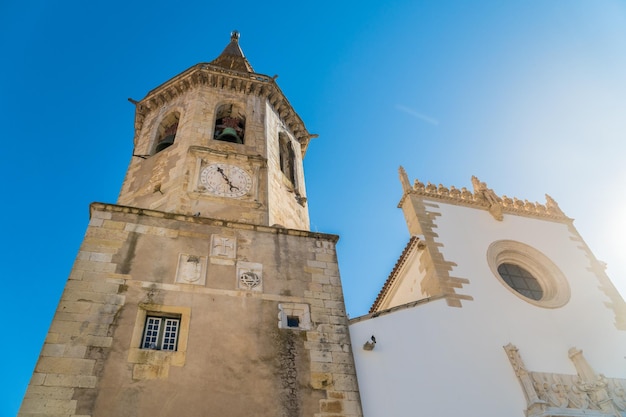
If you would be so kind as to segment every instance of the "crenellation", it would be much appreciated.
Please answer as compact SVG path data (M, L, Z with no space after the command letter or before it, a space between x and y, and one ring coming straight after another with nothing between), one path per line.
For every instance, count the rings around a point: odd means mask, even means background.
M488 188L484 182L480 182L476 177L472 177L474 192L469 191L466 187L462 187L460 190L453 186L449 188L441 184L437 186L429 182L425 185L417 179L414 182L413 186L404 192L404 194L398 207L401 207L403 201L409 194L416 194L424 197L433 198L454 204L467 205L475 207L482 207L486 209L497 207L501 210L504 209L504 213L518 214L540 217L545 217L556 220L571 221L560 209L557 204L550 196L546 195L546 204L513 198L505 196L499 197L492 190Z

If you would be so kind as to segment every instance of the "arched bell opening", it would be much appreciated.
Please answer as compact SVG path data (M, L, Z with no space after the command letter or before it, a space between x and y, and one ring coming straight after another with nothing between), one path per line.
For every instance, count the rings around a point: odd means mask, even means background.
M162 151L170 146L174 143L178 127L179 121L180 116L178 112L174 112L165 117L161 122L157 130L157 134L156 136L154 154L158 153Z
M214 133L214 139L216 140L240 144L244 144L245 128L246 119L243 110L234 104L224 104L218 107L216 114L216 119Z
M284 175L291 183L295 187L296 185L295 162L295 153L291 142L288 136L284 133L279 133L279 150L280 168Z

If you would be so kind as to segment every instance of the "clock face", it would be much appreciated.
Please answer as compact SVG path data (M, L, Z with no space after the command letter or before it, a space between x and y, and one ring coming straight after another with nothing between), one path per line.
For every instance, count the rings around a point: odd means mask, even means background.
M216 163L208 165L201 170L200 177L200 184L204 186L208 192L214 195L219 196L235 198L241 197L248 193L252 186L252 179L248 173L243 169L233 165Z

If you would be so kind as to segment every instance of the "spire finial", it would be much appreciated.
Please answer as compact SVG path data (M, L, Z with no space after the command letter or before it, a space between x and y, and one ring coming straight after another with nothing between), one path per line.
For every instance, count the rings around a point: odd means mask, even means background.
M236 30L232 30L229 43L217 58L210 62L211 65L217 66L227 70L232 70L242 72L254 73L254 71L252 67L246 59L238 42L240 36L240 32Z
M399 168L399 174L401 185L402 183L403 191L405 193L411 190L412 189L409 181L408 176L405 170L401 165Z

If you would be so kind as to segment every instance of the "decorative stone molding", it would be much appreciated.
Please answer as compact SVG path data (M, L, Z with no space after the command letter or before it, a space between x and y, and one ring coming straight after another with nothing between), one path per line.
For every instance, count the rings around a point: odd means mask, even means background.
M517 348L511 344L507 344L504 348L522 388L527 401L526 416L531 417L587 416L626 417L626 379L614 378L608 378L601 374L596 374L583 356L582 351L574 348L569 349L569 356L577 370L577 375L560 374L528 371L523 362Z
M310 139L318 136L308 132L304 124L272 77L260 74L228 70L209 63L201 63L192 67L149 92L141 101L129 100L136 106L135 125L136 138L141 130L145 119L149 112L162 106L180 95L203 85L216 88L231 90L239 93L258 96L262 98L266 98L282 119L301 145L302 156L304 157Z
M413 194L444 201L453 204L485 208L497 220L502 220L505 213L545 218L562 221L572 221L561 210L555 200L546 193L546 203L542 204L537 202L533 203L527 200L521 200L517 198L510 198L505 195L499 196L483 182L479 180L476 176L472 176L473 193L463 186L460 190L454 186L446 187L441 184L437 186L429 182L425 184L416 179L411 187L408 177L404 168L399 168L400 179L404 193L398 207L402 207L402 202L408 195Z

